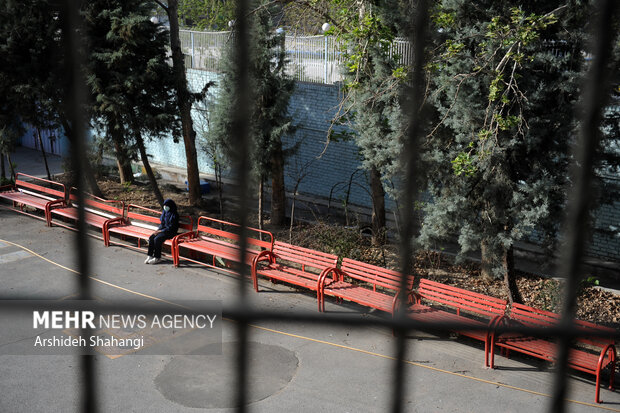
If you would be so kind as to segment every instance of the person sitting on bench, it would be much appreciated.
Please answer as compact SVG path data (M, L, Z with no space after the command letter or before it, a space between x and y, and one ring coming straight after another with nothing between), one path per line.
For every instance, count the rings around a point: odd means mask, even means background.
M148 256L144 263L147 264L158 264L161 260L162 244L168 239L172 239L177 234L179 226L179 216L177 210L177 206L172 199L166 199L163 204L163 212L160 218L160 224L157 230L149 237Z

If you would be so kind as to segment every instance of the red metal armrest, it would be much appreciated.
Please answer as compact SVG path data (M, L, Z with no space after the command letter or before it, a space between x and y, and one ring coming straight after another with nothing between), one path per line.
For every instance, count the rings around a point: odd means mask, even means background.
M52 207L56 206L65 207L67 206L67 203L65 199L59 199L57 200L46 202L44 214L45 212L46 221L48 226L51 226L51 218L52 220L51 213Z
M118 225L119 224L124 225L128 225L128 224L127 220L123 217L118 217L116 218L110 219L105 222L104 225L106 229L106 232L111 227L114 225Z
M320 274L318 278L317 284L317 288L324 289L326 281L329 275L332 274L332 282L344 279L344 276L341 270L336 267L330 267L323 270Z
M50 209L51 211L52 207L60 205L62 207L66 207L67 205L67 203L65 199L59 199L57 200L51 201L46 204L46 209L47 207L49 211Z
M341 270L336 267L328 267L321 272L318 278L317 283L317 294L318 308L319 312L324 311L324 301L325 293L324 295L325 282L329 275L332 274L332 282L345 278Z
M253 258L251 266L251 276L253 283L254 288L257 293L258 291L258 285L257 266L260 261L267 261L271 264L275 264L277 256L276 254L269 250L263 250Z
M189 231L175 236L174 238L173 236L172 243L173 247L178 246L179 243L183 242L184 239L191 240L189 239L197 238L198 236L198 231Z

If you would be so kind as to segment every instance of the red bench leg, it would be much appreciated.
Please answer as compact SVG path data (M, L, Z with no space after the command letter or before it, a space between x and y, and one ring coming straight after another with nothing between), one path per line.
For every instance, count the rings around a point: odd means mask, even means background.
M596 376L595 398L595 403L601 403L600 396L600 369L597 369Z

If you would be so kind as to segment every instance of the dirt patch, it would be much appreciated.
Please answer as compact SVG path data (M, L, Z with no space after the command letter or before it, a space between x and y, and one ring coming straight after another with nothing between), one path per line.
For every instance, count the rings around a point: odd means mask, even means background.
M398 255L395 246L389 245L383 248L372 248L368 239L355 229L320 222L312 225L304 224L295 227L292 234L286 229L271 229L276 238L302 246L340 255L344 255L362 261L394 269L398 269ZM440 282L487 295L507 299L503 283L499 280L489 281L482 278L477 263L469 263L456 265L445 256L435 252L420 252L416 257L414 264L414 274ZM580 287L578 299L577 318L613 327L620 328L620 295L599 289L585 282ZM560 281L520 272L517 282L525 304L540 309L557 312L561 309L562 287ZM107 199L116 199L160 210L160 207L148 184L141 183L125 186L112 178L98 182ZM177 203L180 213L197 217L201 215L219 217L218 202L214 194L207 197L199 207L190 206L186 190L170 185L165 185L160 188L165 198L171 198ZM230 214L225 214L224 219L234 219ZM256 220L252 219L250 225L256 225ZM270 230L268 221L266 225Z

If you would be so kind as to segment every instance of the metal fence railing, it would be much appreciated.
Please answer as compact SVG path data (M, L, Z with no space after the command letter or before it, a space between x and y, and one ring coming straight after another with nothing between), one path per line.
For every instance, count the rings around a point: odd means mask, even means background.
M285 38L285 45L287 56L289 60L288 72L298 81L327 84L333 84L343 80L342 71L342 44L333 36L287 36ZM231 32L204 32L185 30L180 30L181 47L186 57L186 67L196 69L217 72L221 71L221 60L224 55L224 51L231 36ZM391 54L398 57L399 61L403 66L411 63L413 59L412 47L409 41L405 39L397 39L392 43Z

